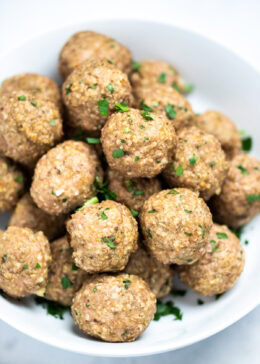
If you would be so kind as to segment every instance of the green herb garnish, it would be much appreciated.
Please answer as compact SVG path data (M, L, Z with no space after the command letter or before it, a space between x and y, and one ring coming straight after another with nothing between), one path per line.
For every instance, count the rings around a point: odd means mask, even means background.
M106 99L102 99L97 102L99 111L101 116L108 116L109 107L109 103Z
M22 182L23 181L23 177L21 176L19 176L15 178L15 181L18 182Z
M25 101L26 99L27 98L23 95L19 96L18 95L18 100L21 101Z
M132 69L135 70L140 70L142 66L140 65L141 64L136 61L133 61L132 64Z
M72 84L70 84L69 87L66 88L66 95L67 95L72 92L71 90Z
M166 113L169 118L170 119L174 119L176 116L177 115L173 105L169 104L168 103L165 107L165 109Z
M87 137L86 140L88 144L99 144L101 142L100 139L101 138L95 138Z
M131 283L131 280L123 280L125 290L126 288L126 291L129 287Z
M115 237L113 236L109 236L111 237L106 238L108 237L103 237L102 236L101 241L107 244L110 248L115 249L116 249L115 242Z
M158 211L155 209L151 209L153 210L149 210L148 213L156 213Z
M210 242L212 246L212 252L214 252L219 248L216 241L214 240L210 240Z
M114 93L114 89L112 85L113 84L108 84L106 87L108 91L112 94Z
M176 194L174 195L179 194L180 194L177 190L173 189L171 190L166 194Z
M260 194L251 194L247 195L247 202L252 203L260 200Z
M113 158L120 158L124 156L124 150L119 148L119 149L114 150L112 154Z
M179 165L178 166L175 173L176 173L177 176L181 176L182 175L184 171L182 165L181 164Z
M145 111L141 114L143 118L148 121L153 120L155 119L148 113L150 112Z
M129 109L128 105L124 102L120 103L117 103L115 106L115 110L122 113L129 111Z
M166 73L161 73L158 77L157 81L160 83L165 83L166 81Z
M220 239L228 239L228 235L226 233L218 232L217 231L216 236Z
M175 306L173 302L169 301L165 303L162 303L159 299L157 302L157 308L154 318L155 321L159 321L161 317L171 315L175 316L175 320L182 320L183 315L180 309L176 306Z
M238 165L237 167L241 172L242 174L249 175L249 174L248 170L241 165Z
M196 156L192 156L189 160L189 163L192 165L196 164L197 160L197 157Z
M251 151L253 143L252 138L250 136L242 138L242 150L246 152L247 152Z
M108 219L108 217L105 213L103 210L100 216L102 220L104 220Z
M152 108L145 104L143 100L140 102L140 105L141 109L147 112L154 112L154 110Z
M61 282L63 289L66 289L72 286L72 282L70 280L67 276L68 275L64 275L61 280Z
M49 301L41 297L35 297L35 300L36 304L40 305L47 310L47 314L50 315L54 316L56 318L63 319L64 317L64 313L68 311L70 312L70 307L66 307L59 304L55 302Z
M49 124L52 126L56 125L55 124L55 120L53 120L55 119L51 120Z
M41 268L41 265L37 262L35 266L35 269L37 269Z
M130 210L130 211L133 217L138 217L139 213L138 211L131 209Z

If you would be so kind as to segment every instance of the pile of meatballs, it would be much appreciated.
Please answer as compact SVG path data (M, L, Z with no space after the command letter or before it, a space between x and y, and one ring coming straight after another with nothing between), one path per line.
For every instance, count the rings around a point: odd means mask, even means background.
M133 341L147 328L156 311L156 299L166 296L172 288L173 275L177 273L181 281L201 296L209 296L222 293L233 286L243 271L245 255L239 240L230 229L237 229L250 221L260 211L260 161L241 151L241 138L236 126L228 117L217 111L195 114L185 95L187 88L176 67L163 61L150 61L133 62L130 50L108 36L89 31L82 31L72 36L60 51L59 71L63 81L61 91L55 81L43 75L29 73L16 75L4 81L0 89L0 212L13 211L7 229L0 232L0 288L8 295L15 298L37 295L71 308L74 322L84 333L106 341L117 342Z

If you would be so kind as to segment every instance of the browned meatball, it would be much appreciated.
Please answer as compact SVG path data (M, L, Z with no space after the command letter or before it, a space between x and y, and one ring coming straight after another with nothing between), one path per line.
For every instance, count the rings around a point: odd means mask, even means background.
M109 64L106 59L92 59L82 63L81 65L77 66L64 83L62 89L63 99L67 109L68 115L68 121L71 126L93 133L98 133L105 123L108 117L116 108L116 104L125 103L131 105L133 102L133 97L131 91L131 87L126 74L122 72L113 65Z
M152 86L148 87L139 87L134 89L134 94L136 98L136 103L138 107L145 108L144 104L152 108L156 112L161 113L167 117L171 122L176 130L192 125L194 114L190 104L184 96L171 87L163 85L156 85L156 87Z
M196 116L195 121L196 126L197 126L205 132L213 135L220 141L222 148L225 152L228 159L231 159L237 154L241 151L241 140L239 132L236 127L233 121L231 121L228 117L221 113L216 111L208 111L204 113Z
M14 207L18 200L23 190L24 186L24 180L23 173L9 160L5 158L0 156L0 212L4 212L10 210Z
M63 134L62 129L62 120L58 108L54 103L32 94L26 91L15 91L9 94L0 97L0 152L16 161L31 167L33 166L40 157L42 155L60 140Z
M221 187L228 170L228 163L226 160L225 155L218 140L213 135L204 133L203 131L195 127L191 127L189 128L184 128L177 133L177 145L170 162L163 174L170 187L174 187L176 186L189 188L200 193L201 197L207 200L213 195L221 193Z
M206 254L198 261L192 265L180 267L180 279L191 288L199 294L203 296L210 296L222 293L233 287L243 270L245 259L245 253L237 237L225 226L214 224L207 239Z
M137 223L127 208L123 205L113 201L108 200L96 204L85 206L74 214L67 224L67 229L70 236L70 243L73 249L73 257L77 266L90 273L113 271L119 271L124 269L128 261L130 254L137 249L137 240L138 236Z
M67 42L63 47L60 53L59 60L59 71L62 78L64 79L72 72L75 67L87 59L106 58L111 64L115 64L120 70L127 73L130 71L131 63L131 58L132 58L130 50L113 39L105 35L90 31L80 31L82 32L75 33Z
M94 196L96 192L93 184L95 180L96 176L102 176L102 170L94 148L82 142L70 141L66 141L52 149L40 159L36 166L34 174L33 181L31 188L31 195L37 206L49 214L56 215L65 214L83 204L84 201Z
M61 105L61 97L58 85L55 81L48 77L43 75L30 73L25 73L21 74L15 75L5 80L2 84L0 90L0 97L5 94L21 90L28 91L38 98L38 97L42 97L48 100L54 102L60 109Z
M158 84L162 84L166 86L172 87L176 89L180 92L184 92L185 85L177 69L168 63L163 61L147 60L146 61L142 61L138 63L135 71L130 74L130 80L132 84L134 89L140 87L150 87L152 86L157 87Z
M102 130L102 136L101 138L103 150L110 168L118 171L123 175L129 177L146 177L150 178L159 174L166 166L169 162L170 155L172 155L176 140L174 129L167 119L161 115L153 113L150 114L136 109L127 109L127 111L122 113L116 113L111 116Z
M141 209L146 199L147 199L153 194L158 192L162 189L159 179L155 178L142 178L128 179L122 176L119 172L109 169L108 172L108 178L109 184L107 188L116 194L116 201L122 203L135 212L140 212Z
M73 299L72 312L75 324L86 334L111 342L121 342L134 341L147 327L154 316L156 309L156 300L154 295L143 280L139 277L133 275L123 274L115 276L103 275L94 277L89 281L87 281Z
M87 278L88 274L77 267L74 262L72 258L72 249L71 249L66 236L52 242L50 246L51 250L52 260L51 266L49 271L47 288L45 296L48 300L56 301L65 306L69 306L72 304L72 300L75 294L80 288L85 279Z
M197 260L205 253L206 243L212 224L212 216L206 204L196 193L184 188L177 188L170 190L164 190L152 196L145 202L140 216L140 220L143 233L145 237L145 243L155 257L164 264L176 263L174 264L192 264Z
M51 257L49 243L48 241L42 232L35 233L31 230L27 228L9 227L6 231L0 234L0 288L9 295L13 297L24 297L33 294L40 296L44 295L47 283L48 267L51 261Z
M156 297L159 298L166 296L170 291L172 287L173 277L173 271L170 266L161 263L142 248L139 248L136 252L132 254L126 267L124 271L126 273L136 275L144 279Z
M55 216L47 214L47 213L37 207L37 206L32 199L29 193L26 193L18 202L12 215L9 221L9 226L27 227L36 232L38 231L42 231L46 237L50 240L62 235L65 230L65 223L66 215Z
M241 153L232 160L227 176L223 184L221 194L213 198L211 202L212 209L215 220L221 223L223 223L234 228L237 228L249 222L256 215L260 212L260 162L252 156L244 153Z

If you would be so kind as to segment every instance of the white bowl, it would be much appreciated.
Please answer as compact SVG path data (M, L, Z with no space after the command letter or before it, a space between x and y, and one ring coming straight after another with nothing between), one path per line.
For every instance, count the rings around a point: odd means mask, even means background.
M189 98L196 112L201 112L207 109L216 109L225 113L235 121L240 129L244 130L254 138L254 154L260 155L260 130L259 126L260 114L260 76L252 67L223 47L201 36L170 25L134 20L106 20L102 21L90 21L85 24L56 30L32 40L4 55L0 56L0 80L21 72L35 72L42 73L57 79L57 64L58 54L65 41L76 31L86 29L94 30L108 34L120 41L131 49L136 60L149 59L159 59L168 61L179 69L185 80L194 83L196 88ZM0 297L0 315L1 319L21 331L39 340L57 347L81 353L103 356L135 356L152 354L180 348L206 338L230 325L245 315L259 303L259 291L260 283L259 266L260 256L259 243L260 221L259 216L247 226L244 236L251 242L246 248L246 263L244 272L233 289L226 293L218 300L211 298L202 306L197 305L197 296L190 291L185 297L173 299L183 312L183 321L176 321L170 316L152 322L147 330L133 343L105 343L85 336L76 329L68 313L63 321L47 315L42 307L36 306L32 298L17 302ZM2 215L0 227L5 228L7 220L7 215Z

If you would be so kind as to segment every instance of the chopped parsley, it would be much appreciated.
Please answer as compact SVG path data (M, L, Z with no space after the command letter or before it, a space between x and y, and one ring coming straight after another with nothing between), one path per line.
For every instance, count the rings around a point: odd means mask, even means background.
M169 104L168 103L165 107L165 110L167 115L169 119L174 119L176 116L177 115L173 105Z
M203 305L204 303L205 302L201 299L197 299L197 304L199 305Z
M119 149L114 150L112 154L113 158L120 158L124 156L124 150L119 148Z
M73 262L72 267L73 272L74 271L77 271L79 269Z
M41 265L37 262L35 266L35 269L37 269L41 268Z
M123 139L121 139L121 143L125 144L127 142Z
M249 174L248 170L241 165L238 165L237 167L241 172L242 174L249 175Z
M125 290L126 288L126 291L129 287L131 283L131 280L123 280Z
M5 253L2 257L2 262L6 262L7 258L7 255Z
M210 167L213 168L215 166L216 162L217 161L213 161L212 163L211 161Z
M172 83L171 87L176 90L176 91L181 92L181 90L179 86L178 87L177 83Z
M82 209L86 206L97 203L99 203L99 200L97 196L95 196L90 199L84 202L82 206L75 210L76 211L78 211Z
M109 59L110 60L107 60L109 64L115 64L115 62Z
M247 195L247 202L251 203L254 202L259 201L260 199L260 194L251 194Z
M88 89L96 89L97 88L97 84L93 84L93 85L88 87Z
M109 103L106 99L102 99L97 102L99 111L101 116L108 116L109 107Z
M72 84L70 84L69 87L66 88L66 95L67 95L72 92L71 90Z
M142 190L135 190L133 193L134 196L143 195L144 195L144 191Z
M112 94L114 93L114 89L112 85L113 84L108 84L106 87L108 91Z
M138 157L137 155L135 158L135 161L139 161L140 159L139 155Z
M108 237L103 237L102 236L101 241L107 244L110 248L115 249L116 249L115 242L115 237L113 236L109 236L111 237L106 238Z
M214 240L210 240L210 242L212 246L212 252L216 252L214 251L218 250L219 247L218 246L216 241Z
M72 286L72 282L70 280L67 275L64 275L61 280L61 282L63 289L66 289Z
M53 302L45 299L41 297L35 297L35 300L36 304L40 305L47 310L47 314L50 315L54 316L56 318L62 319L64 318L64 314L65 312L70 311L70 307L66 307L61 305L56 302Z
M182 165L181 164L179 165L178 166L175 173L176 173L177 176L181 176L182 175L184 171Z
M37 108L37 103L33 101L32 100L31 105Z
M140 129L145 129L145 126L144 125L140 125Z
M25 101L26 99L27 98L23 95L19 96L18 95L18 100L21 101Z
M125 133L129 133L130 132L130 128L128 127L127 126L124 130Z
M15 178L15 181L18 182L22 182L23 181L23 177L21 176L19 176Z
M186 94L192 92L194 89L195 88L193 84L186 84L184 87L184 91Z
M160 83L165 83L166 81L166 73L162 73L158 76L157 81Z
M204 239L206 235L206 230L204 226L200 225L198 226L201 228L202 232L202 239Z
M53 120L55 119L51 120L49 124L52 126L56 125L55 124L55 120Z
M184 209L185 212L191 214L192 212L192 210Z
M182 320L183 315L180 309L176 306L174 304L172 301L169 301L165 303L162 303L159 299L157 302L157 307L156 312L154 316L154 320L157 321L159 321L161 317L171 315L175 316L175 320Z
M29 268L27 264L24 264L23 267L23 269L28 269Z
M126 102L121 102L123 103L117 103L115 106L116 111L123 113L129 111L128 104L127 106Z
M112 191L111 191L107 188L108 182L109 181L106 181L102 184L99 183L98 178L99 177L96 177L94 183L95 188L98 195L99 196L95 198L98 200L98 199L103 200L115 200L117 197L116 193Z
M246 152L247 152L251 151L253 143L252 138L250 136L242 138L242 150Z
M248 245L250 243L248 242L250 241L246 240L244 242L245 245Z
M196 164L197 160L197 157L196 156L192 156L189 160L189 163L192 165Z
M94 294L95 293L97 292L97 288L95 286L93 289Z
M192 236L193 234L192 233L184 232L184 234L188 236Z
M166 194L176 194L174 195L179 194L180 194L176 189L172 189Z
M148 111L145 111L141 114L144 119L148 121L153 120L155 119L150 115Z
M143 100L140 102L140 105L141 109L147 112L154 112L154 110L152 108L145 104Z
M103 210L100 216L102 220L104 220L108 219L108 217L105 213Z
M138 217L139 213L138 211L131 209L130 210L130 211L133 217Z
M93 138L90 137L86 138L86 140L88 144L99 144L100 142L100 138Z
M216 301L217 300L225 293L219 293L221 294L216 294L215 297Z
M149 238L152 238L153 237L151 232L149 228L147 231L147 233Z
M149 210L148 213L156 213L158 211L155 209L151 209L153 210Z
M142 66L141 66L139 62L135 61L133 61L132 64L132 69L135 70L140 70Z
M228 235L226 233L218 232L217 231L216 236L220 239L228 239Z
M186 290L180 289L175 289L173 288L170 293L175 296L185 296L187 292Z

